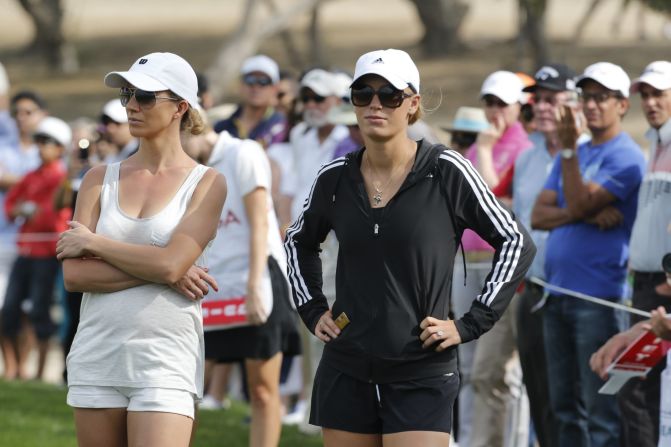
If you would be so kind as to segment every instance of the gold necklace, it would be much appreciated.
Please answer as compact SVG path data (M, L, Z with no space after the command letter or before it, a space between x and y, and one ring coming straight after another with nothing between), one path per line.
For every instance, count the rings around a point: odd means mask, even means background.
M373 196L374 206L379 207L382 202L382 196L384 189L389 186L396 176L396 173L393 169L386 183L382 187L381 182L371 179L375 190L375 194ZM364 155L372 173L378 178L381 177L373 166L368 156L368 152L364 152ZM409 161L413 159L410 156L410 159L401 165L401 171L405 170L407 166Z

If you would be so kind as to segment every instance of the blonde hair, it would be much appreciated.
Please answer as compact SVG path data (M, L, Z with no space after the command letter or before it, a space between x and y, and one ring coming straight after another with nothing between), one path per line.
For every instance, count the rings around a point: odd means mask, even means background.
M409 115L408 122L409 126L415 123L421 119L424 115L424 109L421 100L416 111L411 115Z
M206 125L201 115L197 110L190 106L189 106L188 110L182 117L180 125L180 130L183 132L187 132L193 135L197 135L202 134L206 127Z

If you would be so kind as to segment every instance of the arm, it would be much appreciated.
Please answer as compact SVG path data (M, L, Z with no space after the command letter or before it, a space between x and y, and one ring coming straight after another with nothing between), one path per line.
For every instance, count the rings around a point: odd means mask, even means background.
M100 292L110 293L141 285L147 282L124 272L99 259L87 258L78 258L63 259L63 276L66 289L70 291L87 292ZM74 219L92 231L96 228L100 212L100 193L105 173L106 167L100 166L90 170L83 179L75 208Z
M535 246L524 228L514 217L512 213L503 207L486 187L481 177L467 163L446 151L440 157L448 162L444 165L445 191L452 191L451 199L458 224L462 228L471 228L495 249L492 269L487 278L481 294L477 296L468 312L455 322L460 342L467 342L477 338L491 328L504 312L530 265L535 254Z
M316 326L321 317L330 310L327 301L322 289L322 265L319 255L320 245L325 239L331 228L325 207L329 200L328 195L324 191L324 177L330 165L326 165L320 171L315 181L310 198L306 202L303 211L297 220L287 231L284 246L287 254L289 279L293 300L301 318L311 332L316 333ZM323 341L329 341L324 338L320 337ZM336 167L332 169L343 169Z
M246 306L248 318L252 324L262 324L267 320L268 316L263 309L260 292L261 279L267 265L268 253L267 246L268 242L267 191L264 187L257 187L243 197L246 214L250 227L250 251Z
M557 194L555 190L543 189L539 195L533 207L531 218L531 227L534 229L547 230L551 230L560 226L570 223L574 220L569 213L567 209L557 206Z
M194 263L209 241L216 233L217 225L226 195L226 185L224 177L210 169L203 177L194 192L186 212L175 229L168 244L164 247L134 244L113 240L91 232L86 226L73 222L73 229L62 234L57 250L59 259L82 256L88 254L102 259L128 274L152 283L173 284L182 278Z
M562 175L564 196L566 199L568 213L577 220L581 220L589 217L597 213L616 200L615 196L600 185L592 182L584 183L579 169L578 158L575 156L570 159L562 159Z

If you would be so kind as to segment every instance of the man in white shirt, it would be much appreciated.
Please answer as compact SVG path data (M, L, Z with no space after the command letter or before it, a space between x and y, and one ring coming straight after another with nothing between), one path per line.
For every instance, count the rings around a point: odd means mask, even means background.
M283 190L292 197L291 210L291 221L297 219L301 212L305 201L319 169L324 163L331 161L336 146L350 134L346 126L331 124L328 119L328 113L331 108L341 103L343 94L343 85L334 73L321 69L313 69L304 75L300 84L299 99L303 105L303 117L304 121L293 128L290 135L290 142L292 147L293 167L293 177Z

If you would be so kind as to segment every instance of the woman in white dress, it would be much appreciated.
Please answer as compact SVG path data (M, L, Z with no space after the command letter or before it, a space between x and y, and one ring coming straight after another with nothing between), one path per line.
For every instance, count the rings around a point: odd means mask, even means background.
M199 132L203 126L197 111L197 80L192 68L183 58L170 53L153 53L138 59L127 72L112 72L105 77L106 86L121 88L120 98L127 111L131 133L140 140L139 150L125 161L91 169L86 175L80 188L71 229L63 233L57 247L58 258L63 260L65 285L68 290L84 292L80 324L67 360L69 389L67 401L73 407L79 446L188 446L192 434L195 402L202 396L204 347L200 299L217 283L208 275L204 266L203 252L215 235L226 194L226 179L215 171L197 164L184 151L180 142L180 131Z

